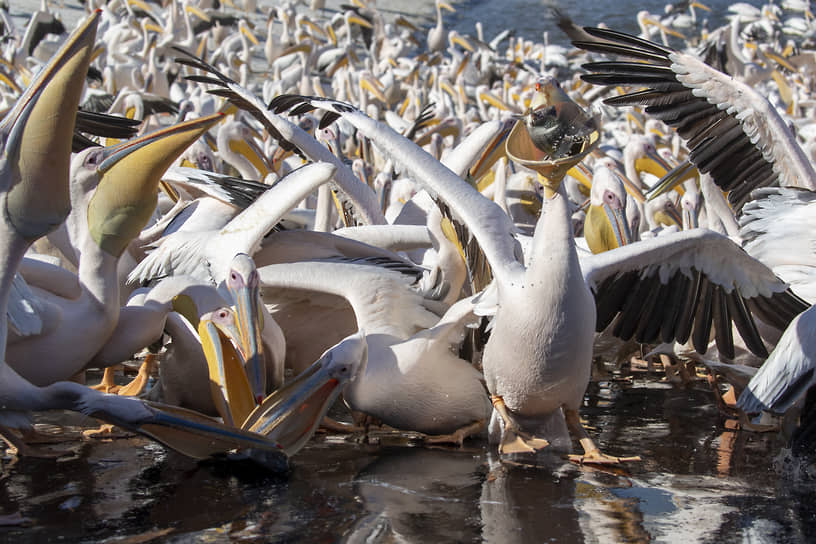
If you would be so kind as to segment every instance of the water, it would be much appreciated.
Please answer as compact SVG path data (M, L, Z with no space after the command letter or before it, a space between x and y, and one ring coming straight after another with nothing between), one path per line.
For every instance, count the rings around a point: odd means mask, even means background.
M550 43L568 44L568 40L557 26L548 6L553 6L570 17L574 22L582 26L595 26L602 21L613 29L636 34L640 33L636 20L637 11L645 10L655 15L663 15L666 2L660 0L616 1L580 0L563 1L527 0L468 0L454 4L458 11L445 17L458 32L474 34L474 24L481 20L484 27L485 38L489 39L505 29L516 29L517 35L537 41L543 41L543 33L547 31ZM725 16L732 1L714 0L702 2L713 11L696 10L699 20L708 19L708 28L713 29L727 22ZM766 2L746 2L759 7Z
M379 444L363 444L355 437L320 435L293 459L290 474L272 477L249 468L210 462L196 463L138 437L70 443L79 452L63 461L27 459L3 466L0 515L18 511L30 521L27 527L0 528L0 540L18 543L52 541L143 542L155 537L167 542L575 542L770 542L803 541L816 530L816 507L808 499L812 485L782 476L773 468L783 442L777 435L728 431L716 409L713 396L702 383L690 388L675 388L653 377L630 384L615 382L591 383L583 412L600 446L610 454L643 456L643 462L628 466L628 473L581 469L559 459L546 460L538 467L498 462L482 441L468 441L464 448L425 448L405 438L382 439Z

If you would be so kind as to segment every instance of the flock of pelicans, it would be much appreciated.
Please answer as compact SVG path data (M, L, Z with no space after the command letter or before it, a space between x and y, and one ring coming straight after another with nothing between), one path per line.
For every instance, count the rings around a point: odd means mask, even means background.
M340 430L379 423L445 443L485 434L502 455L569 454L576 439L583 450L573 462L615 464L639 459L604 455L584 429L578 414L596 358L615 363L637 353L707 365L721 405L747 429L777 428L779 414L807 429L807 391L816 380L814 233L814 106L816 21L806 2L731 7L730 25L707 31L698 19L708 8L694 1L669 7L664 18L640 13L641 38L601 28L581 28L554 12L576 49L531 42L505 32L492 38L447 32L438 0L436 25L426 34L401 17L390 20L362 0L336 11L284 3L268 11L266 42L258 38L262 7L219 2L112 0L102 7L87 2L88 16L69 34L44 4L22 33L4 16L5 43L0 64L0 92L7 111L0 125L1 294L0 434L22 454L37 454L29 413L53 408L77 411L142 434L196 459L227 453L280 470L322 424ZM136 357L142 364L136 379L120 388L117 366ZM354 425L325 417L340 394L353 417ZM106 369L102 384L83 386L86 370Z

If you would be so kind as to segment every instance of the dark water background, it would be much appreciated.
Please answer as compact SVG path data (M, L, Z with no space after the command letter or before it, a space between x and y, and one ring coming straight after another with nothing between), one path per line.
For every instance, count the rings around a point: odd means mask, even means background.
M543 41L543 32L548 33L550 43L568 45L568 41L558 28L548 6L553 5L581 26L594 26L603 21L612 29L638 34L636 15L638 11L644 10L656 15L663 15L666 2L658 0L580 0L547 2L540 0L466 0L455 4L457 13L445 14L445 20L450 22L451 27L462 33L474 33L474 25L477 20L482 22L486 39L489 39L505 29L514 29L519 36L538 41ZM734 2L723 0L711 0L701 2L711 8L711 13L697 9L697 16L700 24L707 18L710 31L726 23L727 8ZM746 3L759 7L766 2L751 1Z
M784 442L778 435L729 431L704 383L688 388L674 388L654 375L630 385L616 382L592 382L582 412L601 447L610 454L643 456L643 462L630 465L627 472L616 474L574 466L559 459L538 461L541 466L499 462L481 441L468 441L463 449L423 447L405 438L384 438L377 444L362 444L357 437L321 435L294 458L289 475L268 475L248 467L208 462L196 463L138 437L74 442L77 454L62 461L27 459L3 466L0 493L0 515L19 510L29 523L24 527L0 528L0 541L11 542L211 542L649 542L806 542L816 531L816 508L811 500L813 484L779 473L779 453Z

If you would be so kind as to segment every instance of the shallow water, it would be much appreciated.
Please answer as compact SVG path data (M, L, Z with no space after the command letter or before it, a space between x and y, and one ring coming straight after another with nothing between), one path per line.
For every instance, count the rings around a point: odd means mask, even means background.
M805 541L816 529L816 505L806 499L813 486L781 477L773 467L783 442L778 435L727 431L705 384L679 390L654 378L629 384L614 382L592 383L582 412L602 448L611 454L644 456L620 475L574 466L559 459L540 460L538 467L499 461L482 441L468 441L463 449L425 448L404 438L383 438L379 444L363 444L350 437L320 435L292 460L290 472L283 476L267 475L249 466L210 462L196 463L138 437L76 442L78 454L65 460L23 459L3 467L0 515L19 511L28 521L28 526L0 528L0 540L11 542L75 541L88 542L144 542L154 539L170 542L336 542L667 542L764 542Z

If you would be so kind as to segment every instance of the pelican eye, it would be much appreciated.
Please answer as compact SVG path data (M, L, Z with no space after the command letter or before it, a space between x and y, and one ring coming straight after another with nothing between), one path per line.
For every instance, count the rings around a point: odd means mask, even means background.
M98 148L89 152L84 161L83 166L89 169L94 170L100 165L103 160L103 152L102 148Z

